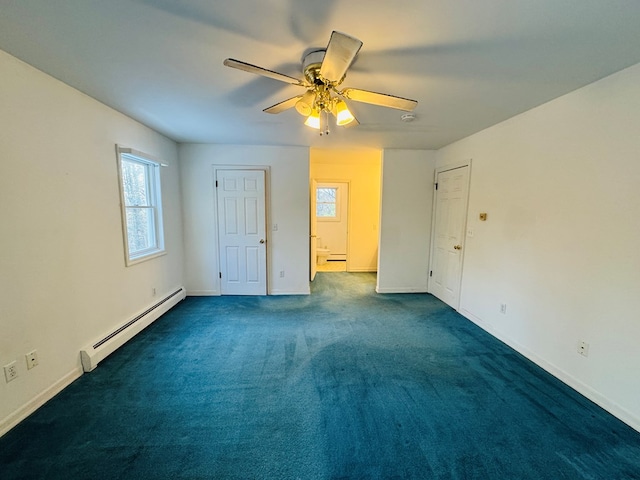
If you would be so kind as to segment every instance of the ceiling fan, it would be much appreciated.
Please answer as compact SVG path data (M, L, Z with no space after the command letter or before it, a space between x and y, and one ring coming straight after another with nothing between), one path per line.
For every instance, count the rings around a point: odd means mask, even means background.
M231 58L225 59L223 63L227 66L305 88L305 92L264 109L266 113L277 114L294 107L302 115L306 117L305 125L321 130L320 135L329 134L328 119L330 114L336 117L336 125L341 126L353 126L359 123L348 109L345 99L407 111L413 110L417 106L417 101L397 96L353 88L338 89L346 77L346 73L364 43L353 37L337 31L333 31L326 49L313 50L304 57L302 68L304 78L300 79Z

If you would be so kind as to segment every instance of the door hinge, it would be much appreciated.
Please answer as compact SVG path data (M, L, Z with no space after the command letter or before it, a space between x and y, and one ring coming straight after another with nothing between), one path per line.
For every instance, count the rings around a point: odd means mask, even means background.
M219 277L221 280L222 276L221 272L219 272L219 273Z
M430 277L434 276L433 275L433 271L431 270L429 274Z
M437 192L438 188L438 184L436 181L435 185L435 189Z
M218 188L218 180L216 180L215 183L215 187Z

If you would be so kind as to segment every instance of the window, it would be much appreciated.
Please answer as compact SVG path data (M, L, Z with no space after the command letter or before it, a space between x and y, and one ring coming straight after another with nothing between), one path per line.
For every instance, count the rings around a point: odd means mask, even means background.
M130 149L118 148L118 159L125 251L125 260L127 265L132 265L146 259L160 255L164 253L164 237L162 223L161 192L160 185L160 163L151 160L149 156Z
M332 187L318 187L316 191L316 217L320 220L330 220L339 221L339 201L338 188Z

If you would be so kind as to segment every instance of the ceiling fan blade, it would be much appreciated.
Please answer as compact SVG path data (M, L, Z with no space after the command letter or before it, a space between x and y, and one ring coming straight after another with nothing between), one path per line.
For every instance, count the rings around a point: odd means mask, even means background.
M295 106L295 105L302 97L302 95L293 97L283 101L262 110L267 113L273 114L277 114L282 112Z
M320 71L320 75L326 80L336 83L340 82L362 46L363 42L355 38L340 32L333 31L323 59Z
M303 85L302 81L293 77L270 70L231 58L226 58L223 63L226 66L270 78L287 83L295 85Z
M360 102L372 104L380 106L393 108L406 111L411 111L417 106L418 102L414 100L396 96L357 89L351 88L347 88L340 93L349 99Z

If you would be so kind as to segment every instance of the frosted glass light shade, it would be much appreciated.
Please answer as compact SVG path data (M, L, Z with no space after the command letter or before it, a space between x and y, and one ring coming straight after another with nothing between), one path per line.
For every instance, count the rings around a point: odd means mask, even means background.
M320 129L320 119L319 112L317 111L313 111L307 118L305 122L305 125L315 129Z
M354 120L354 117L348 109L347 105L343 100L339 100L336 106L336 123L338 126L342 126L346 125L350 123Z

